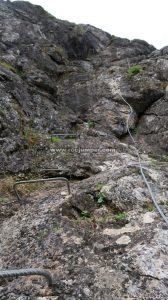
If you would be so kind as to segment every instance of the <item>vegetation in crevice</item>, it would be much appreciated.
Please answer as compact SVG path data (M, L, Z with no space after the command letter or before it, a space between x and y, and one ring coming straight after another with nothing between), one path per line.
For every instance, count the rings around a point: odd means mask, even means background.
M96 195L96 200L99 205L101 205L105 204L106 200L106 197L104 193L102 192L98 192Z
M142 68L141 67L140 65L134 65L128 68L126 76L128 80L129 79L130 81L131 78L140 72Z
M83 219L86 219L91 217L91 216L90 212L86 210L82 210L80 213L80 217Z
M11 71L16 74L20 76L22 75L22 72L16 68L10 63L4 60L0 60L0 67L2 67L10 71Z
M144 202L143 208L147 211L152 212L156 210L156 208L154 204L152 203L154 202L146 202L145 204Z

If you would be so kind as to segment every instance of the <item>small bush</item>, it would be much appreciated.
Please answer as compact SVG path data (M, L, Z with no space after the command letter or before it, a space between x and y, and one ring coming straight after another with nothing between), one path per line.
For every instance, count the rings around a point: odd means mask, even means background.
M127 213L125 212L120 212L116 214L114 218L116 222L117 221L125 221L127 217Z
M40 134L36 132L29 128L25 128L23 134L24 139L26 140L29 145L33 145L37 144L40 140L41 138Z
M51 142L58 142L62 140L59 136L51 136Z
M73 30L74 34L78 36L83 36L86 31L82 25L76 25Z
M0 204L5 204L9 201L8 198L2 197L0 197Z
M89 128L93 128L95 124L94 120L89 119L89 121L88 119L86 123Z
M127 71L127 78L130 79L141 71L141 66L139 65L134 65L130 67Z
M105 202L105 198L106 198L104 193L103 192L99 192L96 196L97 200L97 202L99 205L103 205Z
M86 210L82 210L84 211L81 211L80 215L82 219L90 218L90 212Z

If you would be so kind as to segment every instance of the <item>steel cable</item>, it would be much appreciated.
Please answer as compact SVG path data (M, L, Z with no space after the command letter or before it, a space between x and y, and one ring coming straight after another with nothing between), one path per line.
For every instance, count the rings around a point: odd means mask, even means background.
M133 115L133 110L131 105L127 102L121 94L121 93L118 92L118 94L125 103L126 103L130 110L130 113L127 119L127 120L126 124L128 133L131 139L135 145L135 147L138 159L138 162L141 174L145 183L147 187L153 202L155 206L159 213L166 223L168 226L168 220L164 213L163 212L158 204L150 186L150 185L147 180L147 179L143 170L144 169L142 165L141 160L140 153L136 145L137 145L137 143L131 133L129 127L129 123L132 113Z

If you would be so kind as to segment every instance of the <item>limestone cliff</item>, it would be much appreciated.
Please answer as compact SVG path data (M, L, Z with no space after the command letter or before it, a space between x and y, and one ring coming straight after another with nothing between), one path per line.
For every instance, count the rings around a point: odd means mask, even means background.
M167 228L153 206L150 196L139 171L135 147L128 136L127 120L130 114L130 108L123 99L129 103L133 110L128 125L131 132L138 143L144 168L155 195L164 212L168 213L167 205L168 191L168 98L166 91L168 84L168 47L158 50L144 41L123 39L109 34L90 25L78 25L56 19L41 8L24 1L9 2L0 0L0 210L1 223L0 240L0 269L31 267L40 267L51 270L58 284L55 291L48 290L44 281L31 278L27 281L23 278L10 281L0 281L0 296L2 300L42 300L77 300L81 299L112 300L136 299L143 300L167 300L167 278L168 274L167 257ZM21 191L26 203L22 206L16 201L12 192L12 184L16 179L55 176L64 176L71 179L71 196L67 195L64 186L47 186L28 193ZM73 134L66 138L59 134Z

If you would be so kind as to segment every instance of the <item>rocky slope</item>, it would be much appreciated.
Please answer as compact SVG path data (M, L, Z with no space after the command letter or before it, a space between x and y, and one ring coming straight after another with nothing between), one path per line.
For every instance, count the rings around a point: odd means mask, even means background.
M153 191L164 212L168 215L168 98L166 91L168 84L168 47L158 50L144 41L118 38L89 25L78 25L56 19L39 7L23 1L10 2L0 0L0 209L1 224L0 239L0 269L34 267L39 267L50 270L57 283L55 290L48 289L45 281L37 277L0 281L0 299L39 300L68 300L89 299L112 300L137 299L144 300L157 299L166 300L168 291L167 238L167 228L152 204L149 192L140 174L137 159L136 150L127 133L127 121L131 110L124 100L130 104L133 110L129 122L129 128L138 143L146 175ZM71 179L71 193L69 197L63 185L45 186L28 195L22 194L25 204L21 206L10 192L15 179L55 176L64 176ZM68 138L60 138L57 134L70 134L74 134Z

